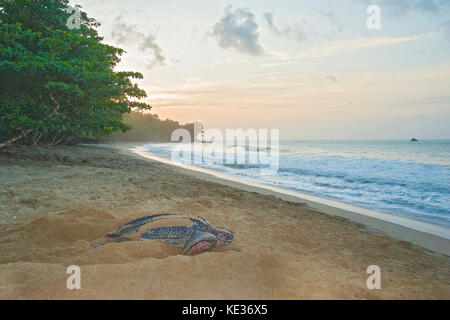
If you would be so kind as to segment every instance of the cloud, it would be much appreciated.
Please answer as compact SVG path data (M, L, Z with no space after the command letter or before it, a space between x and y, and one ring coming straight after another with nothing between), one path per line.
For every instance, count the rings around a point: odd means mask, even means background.
M145 53L149 53L150 57L147 66L150 69L157 65L166 65L166 59L161 48L155 41L156 35L151 33L147 35L143 33L136 30L137 26L136 25L126 24L123 20L123 16L119 14L115 19L113 31L111 33L112 38L119 44L125 44L129 43L133 41L139 41L138 50Z
M249 54L254 56L261 55L264 51L259 42L258 24L255 21L255 15L247 8L237 8L233 10L232 6L230 5L225 8L224 16L214 25L208 35L215 37L221 47L226 49L233 48L239 52Z
M382 47L401 43L419 40L434 37L439 33L427 33L413 36L401 37L386 37L368 38L364 38L345 40L336 41L329 43L325 43L320 47L309 50L311 51L306 52L298 57L312 58L317 58L330 56L338 54L346 53L368 48Z
M140 44L138 48L140 50L144 52L148 50L152 53L152 57L149 62L148 67L150 69L156 65L166 65L165 61L166 59L160 47L155 41L155 35L151 34L146 36Z
M281 36L281 33L274 23L274 13L273 11L271 12L267 12L263 14L263 17L268 26L271 33L277 36Z
M435 32L433 33L426 33L413 36L401 37L388 37L366 38L358 38L346 40L341 40L323 43L320 45L305 51L300 54L292 55L281 54L275 52L270 54L276 58L278 62L271 64L261 66L260 68L265 68L294 63L300 59L313 59L324 58L341 54L345 54L364 49L376 48L381 47L430 38L438 36L440 32Z
M329 75L325 78L328 80L334 83L338 83L339 82L336 77L332 76L333 75Z
M281 22L282 26L276 26L274 19L274 11L270 12L263 13L263 18L269 29L272 34L278 37L282 37L291 38L296 40L302 42L308 39L312 35L316 34L314 26L303 19L299 22L294 23L290 23L286 21Z
M327 11L321 11L320 14L329 21L329 22L335 29L336 33L339 33L343 31L343 27L336 15L337 14L333 11L329 10Z
M113 29L111 33L112 38L119 44L124 44L129 43L130 37L130 35L137 35L136 29L137 25L129 25L127 24L122 20L124 16L120 15L115 18L114 25Z
M383 9L386 9L386 11L393 15L403 15L412 11L416 11L432 13L436 14L443 10L450 9L450 1L446 0L362 0L366 5L374 4L379 6Z

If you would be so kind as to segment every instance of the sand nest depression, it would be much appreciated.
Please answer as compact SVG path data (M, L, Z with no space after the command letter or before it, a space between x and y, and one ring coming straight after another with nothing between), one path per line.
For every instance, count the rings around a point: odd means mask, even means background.
M303 205L284 201L274 197L244 191L184 175L177 170L161 163L136 159L109 149L81 146L50 149L16 147L0 151L0 178L2 185L0 192L0 299L308 299L312 298L327 299L433 298L450 299L450 259L385 235L372 233L346 220L316 212ZM235 240L230 246L193 256L182 256L179 250L166 244L151 241L110 243L94 249L91 245L101 242L104 235L124 223L145 215L169 212L205 217L215 226L221 226L235 233ZM368 265L379 265L382 272L382 290L367 290ZM81 268L81 290L67 290L67 266L76 265Z

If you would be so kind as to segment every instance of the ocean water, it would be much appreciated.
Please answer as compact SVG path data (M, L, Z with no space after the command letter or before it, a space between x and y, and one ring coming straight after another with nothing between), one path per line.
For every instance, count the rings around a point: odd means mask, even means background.
M184 145L185 149L184 153L174 152L180 148L180 144L172 143L146 144L146 149L150 152L168 158L174 159L173 153L178 157L184 154L184 162L198 166L220 171L231 176L247 179L265 184L293 190L362 207L450 228L450 140L423 140L416 142L388 140L306 140L304 141L280 141L278 148L264 148L229 146L220 145L222 152L203 152L197 150L186 156L191 145ZM252 162L248 160L270 155L279 159L277 170L262 161ZM239 163L219 160L234 157L243 156L246 163ZM203 144L203 148L212 148L211 144Z

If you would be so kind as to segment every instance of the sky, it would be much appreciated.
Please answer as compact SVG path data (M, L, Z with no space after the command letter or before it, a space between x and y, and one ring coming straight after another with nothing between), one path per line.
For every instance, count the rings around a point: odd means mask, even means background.
M319 0L315 1L285 0L278 1L256 0L241 1L203 0L73 0L70 4L80 4L83 10L102 24L98 29L105 42L122 48L126 51L117 69L141 72L145 78L137 82L148 94L146 101L153 106L152 111L163 119L170 118L184 123L202 120L206 128L229 129L279 129L282 139L406 139L414 137L426 139L450 139L450 0ZM379 20L373 20L375 11L367 11L373 4L380 9ZM379 21L379 29L366 22Z

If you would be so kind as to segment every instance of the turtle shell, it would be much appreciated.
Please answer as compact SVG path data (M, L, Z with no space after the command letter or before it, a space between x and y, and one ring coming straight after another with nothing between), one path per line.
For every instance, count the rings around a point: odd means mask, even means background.
M217 246L218 241L216 234L223 232L215 229L207 220L201 217L191 217L168 213L152 215L136 219L121 226L114 232L106 235L106 237L113 238L115 242L143 240L154 240L168 243L182 249L184 253L197 244L201 242L208 243L208 248Z

